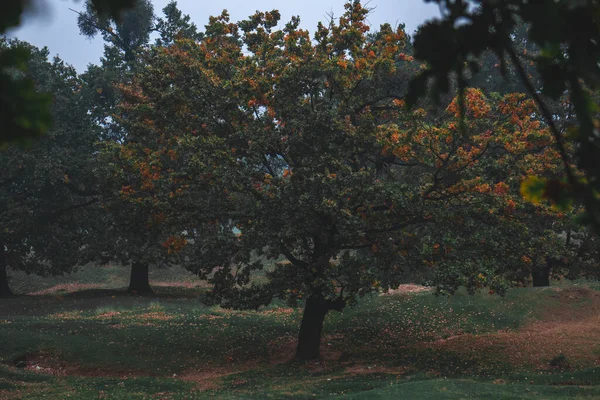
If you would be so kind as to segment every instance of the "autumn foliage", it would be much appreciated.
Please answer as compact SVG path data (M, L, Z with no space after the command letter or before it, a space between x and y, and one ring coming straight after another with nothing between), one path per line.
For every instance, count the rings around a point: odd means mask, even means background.
M535 104L522 94L486 94L476 87L465 90L464 109L455 98L439 113L426 103L409 110L404 101L410 79L421 67L410 55L409 41L403 29L384 25L372 34L366 22L367 10L357 1L346 4L346 12L338 21L319 25L312 39L295 18L278 30L279 12L258 13L239 23L231 22L227 13L211 18L202 40L179 39L173 45L153 47L145 56L145 66L120 91L124 99L115 118L128 132L128 141L107 147L104 153L115 167L113 178L119 192L118 201L146 217L144 223L161 249L213 284L212 300L228 307L255 308L280 298L294 305L299 299L307 302L301 331L298 358L318 356L318 337L327 311L341 309L366 294L397 287L407 275L421 270L441 292L452 292L463 284L471 290L484 287L501 293L510 285L527 283L531 270L551 257L563 257L559 236L568 215L547 205L524 202L520 192L521 183L531 174L560 178L561 168L552 135L538 115ZM256 283L251 278L256 271L266 269L266 282Z

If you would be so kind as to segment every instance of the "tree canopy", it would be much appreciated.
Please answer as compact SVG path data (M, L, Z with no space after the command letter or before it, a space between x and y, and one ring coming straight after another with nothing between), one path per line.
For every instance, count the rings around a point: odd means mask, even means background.
M172 255L185 251L188 267L213 283L213 300L227 307L256 308L278 298L292 303L307 301L297 354L302 359L318 356L320 331L328 310L341 310L365 294L397 286L409 269L429 269L440 291L453 291L460 285L503 291L509 284L524 283L535 264L546 263L545 257L563 257L556 232L567 217L547 206L525 204L520 200L519 183L530 173L561 173L548 125L531 115L536 105L519 93L488 98L478 89L468 89L463 107L470 135L461 133L461 102L455 98L443 113L429 106L409 111L404 101L411 79L421 67L411 56L405 31L385 25L371 35L365 20L368 11L357 1L346 4L346 11L339 21L317 27L314 43L295 18L278 30L279 12L258 13L235 25L226 14L211 18L201 41L182 39L153 49L128 85L124 85L118 121L128 131L128 143L113 150L117 168L130 176L121 188L122 200L152 208L146 215L158 215L172 235L162 244ZM264 269L267 282L257 284L251 278Z

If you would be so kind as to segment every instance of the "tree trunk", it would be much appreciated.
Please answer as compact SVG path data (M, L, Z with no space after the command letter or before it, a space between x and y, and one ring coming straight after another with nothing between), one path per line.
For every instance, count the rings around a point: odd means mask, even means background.
M546 287L550 286L551 261L547 260L545 264L536 266L532 270L532 275L533 287Z
M129 293L141 295L153 294L153 291L149 283L149 268L148 264L139 262L135 262L132 264L131 271L130 282L128 290Z
M0 298L12 297L14 295L11 290L9 286L7 271L4 249L0 248Z
M319 358L320 353L320 342L323 325L325 317L329 309L327 302L320 297L307 298L299 333L297 350L296 355L296 359L302 361Z
M314 296L307 299L304 311L299 334L296 355L296 360L303 361L319 358L320 352L320 346L322 330L325 317L330 310L342 311L346 303L341 299L334 301L329 301L320 296Z

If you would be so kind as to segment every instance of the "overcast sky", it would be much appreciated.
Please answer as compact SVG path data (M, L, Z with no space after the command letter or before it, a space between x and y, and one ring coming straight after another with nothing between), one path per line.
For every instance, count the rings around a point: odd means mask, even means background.
M36 0L35 11L26 16L20 28L10 31L9 35L31 43L39 47L48 46L51 55L58 55L67 62L74 65L81 73L89 63L98 63L103 51L103 43L98 37L91 41L79 35L76 20L77 15L68 8L82 10L84 0ZM326 21L328 13L332 12L337 18L343 13L345 0L314 0L292 1L258 0L178 0L178 6L183 12L190 15L193 22L201 28L207 23L209 15L219 15L224 8L228 10L233 21L241 20L259 10L263 11L277 9L281 12L283 23L296 14L301 17L301 27L313 32L319 21ZM439 15L438 6L419 0L373 0L362 3L374 9L368 18L371 25L378 28L380 24L387 22L394 26L400 23L406 24L406 32L412 34L423 21ZM156 14L160 15L163 8L170 0L153 0Z

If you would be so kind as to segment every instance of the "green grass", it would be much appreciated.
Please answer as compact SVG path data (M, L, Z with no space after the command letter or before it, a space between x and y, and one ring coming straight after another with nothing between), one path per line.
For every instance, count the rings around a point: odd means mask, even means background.
M85 399L103 397L112 399L147 398L267 398L468 399L600 398L600 370L588 365L564 370L510 365L502 355L503 349L474 355L453 349L436 350L423 344L462 334L480 335L518 329L528 322L545 317L547 308L563 306L553 289L514 289L505 298L483 294L469 296L462 292L452 297L436 297L428 293L366 297L356 306L327 317L322 346L325 359L317 363L297 364L290 361L302 310L286 308L277 303L260 311L232 311L203 305L195 298L164 296L141 298L108 291L10 299L10 305L0 309L0 365L0 393L20 393L25 398L66 398ZM591 298L578 298L567 305L584 309L592 304ZM32 360L29 370L15 368L15 360ZM47 375L46 367L55 369L56 376ZM35 372L35 362L41 366L40 372ZM194 376L185 381L182 376Z
M114 399L145 399L151 396L168 396L173 399L191 398L188 394L193 391L193 385L179 380L167 378L143 377L102 378L60 377L46 376L32 373L12 372L0 367L0 390L8 390L16 398L21 395L28 399L60 399L67 398L84 400L101 398Z
M48 289L60 285L72 284L85 285L92 285L97 288L106 289L122 289L127 287L129 283L130 271L130 267L125 267L113 265L99 266L90 264L80 268L72 273L59 276L42 277L35 275L29 275L23 272L9 270L11 279L10 284L13 291L18 294L25 294ZM164 268L150 267L149 275L151 281L187 283L194 283L198 282L198 278L181 267ZM63 289L56 292L58 294L65 294L66 290Z
M394 384L367 392L353 394L337 398L356 399L390 399L407 398L417 400L440 399L438 400L481 399L499 400L518 399L600 399L600 387L584 388L570 386L560 387L544 385L514 384L498 384L477 382L469 380L460 380L456 379L450 380L445 379L403 383L405 384Z
M470 379L431 379L424 376L407 377L382 374L359 376L338 377L334 374L313 374L288 366L255 372L231 375L224 380L225 389L213 390L201 390L191 383L174 378L127 377L119 378L75 378L39 377L33 374L12 374L11 378L23 383L27 382L27 399L63 398L67 393L73 399L88 399L103 396L110 399L153 398L185 399L190 398L252 399L306 399L310 398L353 399L520 399L600 399L600 386L566 384L555 379L549 379L545 382L522 382L498 379L494 382L486 382ZM595 377L597 383L598 370L583 371ZM11 390L19 390L19 384L13 384ZM0 370L0 383L4 382L4 375Z

